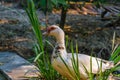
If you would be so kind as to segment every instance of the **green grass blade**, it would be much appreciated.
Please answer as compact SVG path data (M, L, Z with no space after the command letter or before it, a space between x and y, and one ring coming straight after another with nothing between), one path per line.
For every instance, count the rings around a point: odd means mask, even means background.
M92 55L90 58L90 70L89 74L90 80L93 80L92 69Z
M100 66L100 74L99 72L100 76L99 74L99 79L102 80L103 78L102 66L102 61L101 59Z
M52 43L51 43L47 40L45 40L47 43L48 44L54 49L54 47Z
M69 72L71 77L73 77L74 80L74 77L71 70L70 70L68 65L67 64L61 56L60 54L59 56L60 58L66 67Z
M40 30L40 25L36 12L35 6L33 0L28 0L28 6L26 10L27 13L29 18L32 25L32 28L36 36L37 40L40 45L41 50L43 51L43 47L42 38L42 34Z
M115 61L113 60L118 56L120 56L119 53L120 55L120 46L118 46L114 52L112 54L110 60L111 60Z
M80 78L79 68L78 61L78 54L76 53L74 53L73 45L71 41L71 46L72 58L71 60L72 62L73 69L75 73L76 80L79 80Z
M44 52L39 53L36 57L35 56L34 62L36 62Z
M66 41L65 45L67 49L68 46L68 41L69 43L68 39L68 36L65 36L66 39L65 43Z
M114 61L115 64L119 62L120 60L120 56L119 56L115 58Z
M115 31L113 35L112 46L112 51L114 49L115 43L115 35L116 37L115 33Z
M85 71L89 77L89 72L86 67L85 67L83 63L82 64L83 68L84 66Z

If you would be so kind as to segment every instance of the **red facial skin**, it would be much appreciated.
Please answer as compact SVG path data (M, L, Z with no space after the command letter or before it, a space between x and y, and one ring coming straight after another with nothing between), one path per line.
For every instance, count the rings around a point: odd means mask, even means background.
M48 34L49 33L53 30L57 28L50 26L52 27L48 27L47 30Z

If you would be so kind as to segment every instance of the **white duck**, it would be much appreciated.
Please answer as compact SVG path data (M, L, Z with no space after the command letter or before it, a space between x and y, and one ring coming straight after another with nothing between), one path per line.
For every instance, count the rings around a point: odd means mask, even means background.
M52 26L47 27L47 31L43 33L44 35L53 36L55 37L57 42L52 54L52 60L51 58L52 65L54 68L56 70L62 75L70 80L75 80L75 73L73 69L71 60L72 56L72 54L71 53L67 53L66 51L65 44L64 35L64 31L59 27L55 25L50 25ZM86 72L85 67L89 73L90 71L90 60L91 56L90 56L83 54L78 54L78 59L79 67L80 77L81 79L79 80L85 80L89 79L89 77L87 73ZM92 57L92 71L93 74L97 74L100 70L100 65L102 60L102 69L103 73L106 69L109 69L113 67L113 63L111 61L107 61L99 58ZM60 56L62 57L68 66L71 71L72 71L72 75L71 75L63 62L60 57Z

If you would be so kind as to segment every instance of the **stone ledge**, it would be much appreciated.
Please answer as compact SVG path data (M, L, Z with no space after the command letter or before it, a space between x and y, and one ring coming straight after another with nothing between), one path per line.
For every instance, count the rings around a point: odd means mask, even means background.
M39 77L40 74L38 70L37 71L37 67L30 63L26 60L23 58L19 56L15 53L11 52L0 52L0 68L4 74L3 73L4 77L5 77L9 80L26 80L27 79L28 80L30 78L35 78Z

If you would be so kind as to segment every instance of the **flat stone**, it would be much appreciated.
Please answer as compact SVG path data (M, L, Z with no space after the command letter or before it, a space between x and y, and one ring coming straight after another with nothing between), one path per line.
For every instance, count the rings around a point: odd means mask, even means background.
M37 71L37 67L30 63L26 60L15 53L11 52L0 52L0 68L4 74L6 74L10 79L15 80L26 80L27 79L28 80L29 78L38 77L40 75L38 69Z

